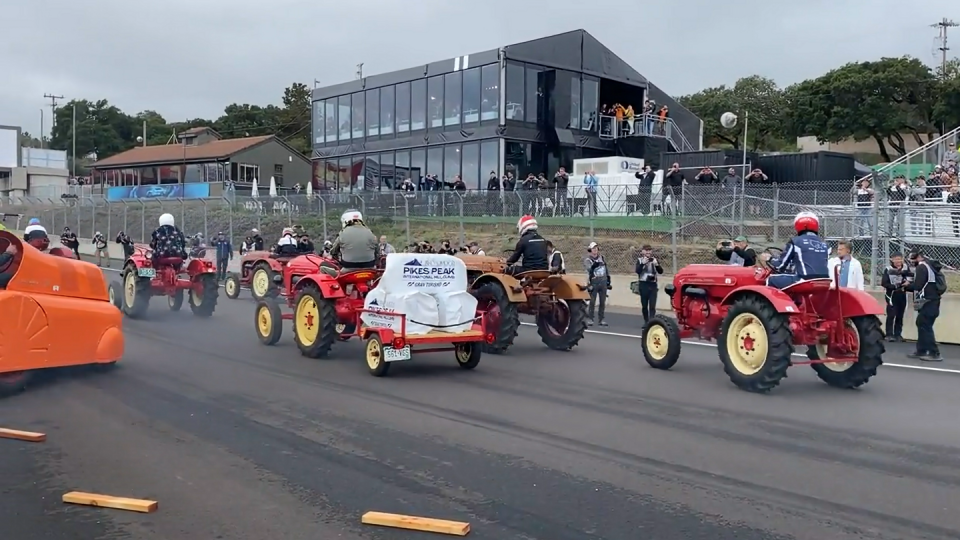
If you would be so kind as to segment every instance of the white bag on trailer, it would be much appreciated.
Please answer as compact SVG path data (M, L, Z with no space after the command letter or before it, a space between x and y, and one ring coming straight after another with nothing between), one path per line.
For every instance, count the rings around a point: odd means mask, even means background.
M411 291L420 291L430 294L466 291L468 286L466 266L462 260L452 255L428 254L393 253L387 255L385 269L378 286L388 293L403 293Z
M437 330L450 333L460 333L471 329L476 313L478 302L476 298L467 291L438 293L433 295L437 300L439 312L439 326Z
M393 294L388 293L378 286L367 293L364 305L365 309L374 311L361 313L361 320L366 326L381 328L387 328L397 333L401 332L402 319L397 314L406 314L406 326L405 331L407 335L421 335L430 332L434 326L439 325L439 318L437 301L433 296L417 291Z

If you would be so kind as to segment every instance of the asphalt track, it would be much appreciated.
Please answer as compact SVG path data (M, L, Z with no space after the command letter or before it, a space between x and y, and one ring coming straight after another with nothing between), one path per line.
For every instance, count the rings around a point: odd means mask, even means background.
M0 426L47 432L48 442L37 444L0 440L0 516L3 540L38 539L419 539L429 534L362 526L359 515L370 510L470 521L475 539L599 540L952 539L960 538L960 392L960 377L922 370L886 368L861 391L838 391L819 382L808 367L798 367L771 395L759 396L735 390L722 373L713 347L686 345L681 362L670 373L651 370L639 359L639 340L627 336L629 321L589 335L572 353L547 352L531 327L524 328L509 356L486 356L474 372L459 370L450 354L424 355L378 379L367 375L359 342L337 344L334 360L301 358L288 331L277 347L261 347L253 332L253 305L246 295L233 302L222 295L215 317L206 320L168 311L162 299L153 300L149 321L126 321L127 355L121 366L106 375L77 370L52 377L23 394L0 401ZM63 505L59 497L69 489L159 500L159 512L146 515Z

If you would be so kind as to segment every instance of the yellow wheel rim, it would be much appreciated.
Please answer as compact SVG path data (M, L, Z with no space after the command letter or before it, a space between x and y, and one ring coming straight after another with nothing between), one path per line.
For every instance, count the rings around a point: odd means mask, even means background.
M766 330L761 321L754 315L750 313L743 313L734 318L728 329L726 344L728 355L734 368L743 375L753 375L759 372L765 364L768 351L768 339Z
M135 270L128 273L124 281L124 297L127 306L133 306L136 300L136 296L137 276Z
M111 287L108 287L108 296L110 303L115 303L116 300L115 295L115 291L113 286L109 286Z
M273 323L270 311L266 306L261 306L258 311L257 318L257 329L261 337L268 337L272 330Z
M654 325L649 328L645 344L649 355L655 360L663 360L667 355L669 347L669 339L665 330L661 325Z
M310 346L316 342L321 324L318 306L312 297L308 295L304 295L298 303L296 309L296 323L297 335L303 345Z
M472 351L473 344L461 344L456 347L455 353L457 361L461 364L465 364L469 362Z
M372 371L379 367L382 360L382 345L378 340L374 339L367 340L366 351L366 359L368 366Z
M190 297L194 306L198 306L202 305L203 301L202 291L199 295L195 290L190 290Z
M854 362L843 362L841 363L824 363L823 366L832 371L839 372L843 372L851 368L854 364ZM824 336L819 344L816 345L816 350L818 358L828 358L828 344L824 342L828 337ZM859 351L859 333L852 320L846 318L845 323L847 327L852 329L857 341L858 349Z
M251 287L253 291L257 296L262 297L266 295L269 289L270 283L270 277L266 271L262 269L255 270L255 272L251 281Z
M232 296L236 293L236 289L237 285L234 279L227 279L225 286L226 293L231 296Z

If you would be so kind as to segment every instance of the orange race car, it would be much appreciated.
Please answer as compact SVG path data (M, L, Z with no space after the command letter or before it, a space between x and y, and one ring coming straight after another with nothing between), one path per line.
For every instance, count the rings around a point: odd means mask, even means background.
M106 281L100 270L93 264L41 252L9 232L0 230L0 294L0 313L4 314L0 328L0 395L21 391L38 370L89 364L105 367L113 366L123 355L124 343L121 312L109 302Z

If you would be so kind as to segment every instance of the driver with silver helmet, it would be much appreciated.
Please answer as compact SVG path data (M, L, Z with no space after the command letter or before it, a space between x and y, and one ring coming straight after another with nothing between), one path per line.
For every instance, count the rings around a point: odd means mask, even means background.
M182 232L175 224L175 219L172 214L165 213L160 216L158 221L159 227L152 233L149 245L152 251L154 262L162 258L177 258L186 259L188 255L186 251L186 240Z
M336 240L330 248L330 255L339 262L341 267L345 269L354 269L375 268L379 255L379 243L377 237L364 224L362 214L355 210L349 210L340 217L343 228Z
M769 261L774 273L767 278L767 285L775 288L782 289L794 284L805 280L829 277L828 263L829 247L819 236L819 218L811 212L801 212L794 218L794 225L797 235L788 241L780 257ZM785 272L792 268L792 273ZM765 258L770 257L767 253Z

